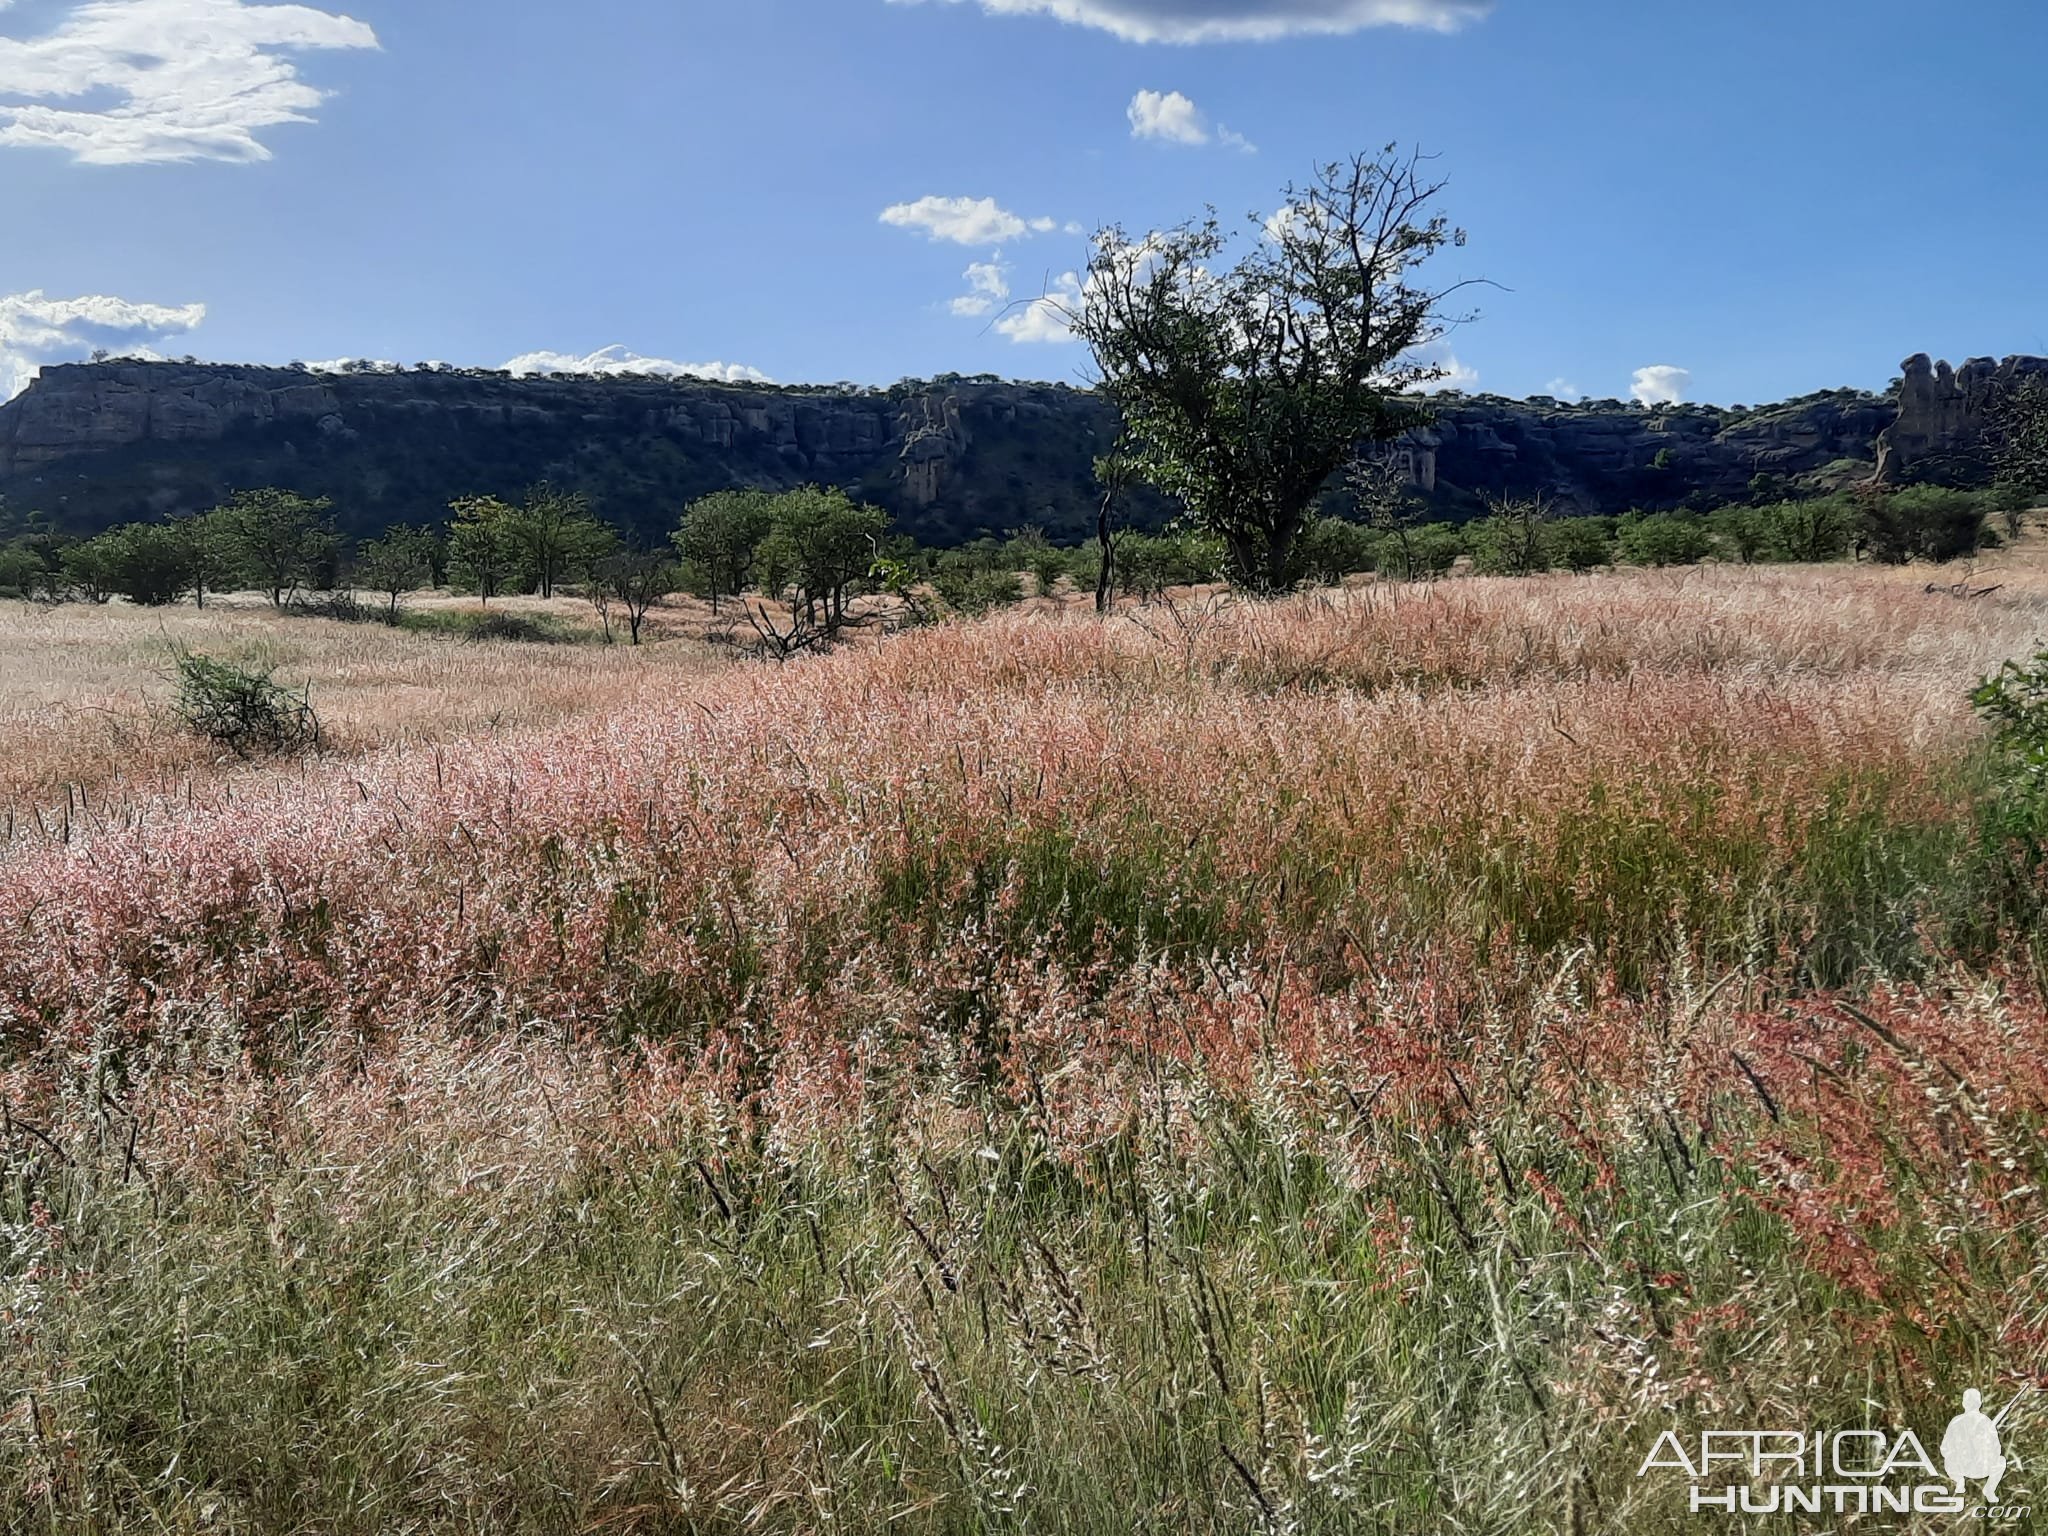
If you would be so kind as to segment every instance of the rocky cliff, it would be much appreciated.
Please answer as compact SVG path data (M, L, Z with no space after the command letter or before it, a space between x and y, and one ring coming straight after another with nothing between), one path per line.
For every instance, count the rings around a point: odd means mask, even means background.
M49 367L25 394L0 408L0 495L13 513L39 512L76 529L211 505L231 488L275 484L330 496L350 531L435 519L456 495L513 492L543 477L589 492L613 520L650 529L667 526L686 500L724 486L833 482L889 507L907 530L947 542L1037 524L1056 537L1078 537L1093 524L1092 461L1115 431L1107 405L1086 390L953 376L884 390L793 389L654 378L526 378L454 369L312 373L302 369L120 362ZM1448 514L1470 512L1481 494L1543 490L1586 512L1715 503L1742 496L1758 473L1817 484L1867 477L1969 479L1981 474L1984 406L2003 385L2048 360L1971 361L1958 373L1915 357L1895 395L1839 390L1759 409L1440 396L1434 423L1398 445L1413 480Z

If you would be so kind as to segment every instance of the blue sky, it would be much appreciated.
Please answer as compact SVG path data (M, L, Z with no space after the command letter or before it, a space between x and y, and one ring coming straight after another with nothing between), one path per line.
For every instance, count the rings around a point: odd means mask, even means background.
M1201 211L1265 212L1318 161L1397 140L1440 156L1448 211L1472 236L1441 273L1495 281L1443 360L1470 389L1752 402L1845 383L1881 388L1904 355L2048 352L2048 112L2039 105L2048 23L2042 0L1698 0L586 0L352 0L280 7L243 0L0 0L0 396L47 363L103 346L240 361L376 359L551 367L612 347L681 367L807 382L884 382L951 369L1080 382L1087 358L1027 303L1083 262L1086 230L1111 220L1141 230Z

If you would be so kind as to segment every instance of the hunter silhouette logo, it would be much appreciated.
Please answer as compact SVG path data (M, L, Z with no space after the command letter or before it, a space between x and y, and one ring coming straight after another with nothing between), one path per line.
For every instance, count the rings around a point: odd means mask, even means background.
M2000 1507L1999 1491L2009 1469L2021 1464L2007 1455L2003 1434L2010 1416L2035 1390L2030 1382L1993 1417L1983 1411L1983 1393L1974 1387L1962 1394L1962 1411L1951 1419L1939 1443L1939 1467L1911 1428L1830 1430L1707 1428L1688 1443L1676 1430L1663 1431L1637 1471L1640 1478L1663 1468L1683 1472L1692 1514L1976 1514L2005 1521L2028 1513L2026 1506ZM1969 1484L1981 1484L1982 1506L1969 1504Z
M2032 1389L2030 1385L2003 1409L1995 1420L1981 1412L1982 1395L1975 1387L1964 1392L1962 1413L1951 1420L1940 1444L1944 1471L1954 1483L1958 1494L1964 1493L1966 1481L1982 1479L1985 1502L1996 1503L1998 1488L2007 1466L2000 1435L2000 1425Z

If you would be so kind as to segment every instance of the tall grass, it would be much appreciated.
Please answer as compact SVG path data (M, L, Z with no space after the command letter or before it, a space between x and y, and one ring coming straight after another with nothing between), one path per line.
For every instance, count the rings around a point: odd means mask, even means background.
M870 652L726 673L572 726L250 777L128 828L13 857L0 884L6 1181L0 1188L0 1504L32 1531L1662 1531L1688 1523L1680 1498L1633 1475L1659 1428L1741 1422L1938 1424L1962 1388L2043 1378L2048 1011L2027 959L2025 871L1984 828L1986 759L1966 691L2040 611L2024 590L1969 606L1880 577L1827 586L1796 575L1480 582L1395 602L1378 593L1108 625L1038 616L917 633Z

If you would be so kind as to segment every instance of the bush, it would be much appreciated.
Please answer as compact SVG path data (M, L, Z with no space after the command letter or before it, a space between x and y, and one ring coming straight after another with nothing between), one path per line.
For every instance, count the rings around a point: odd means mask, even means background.
M1979 548L1987 511L1987 499L1979 494L1931 486L1916 486L1890 493L1873 486L1859 495L1860 533L1864 549L1875 562L1903 565L1917 558L1940 564L1974 555Z
M442 635L468 642L494 641L553 644L572 643L584 637L555 618L493 610L419 611L401 611L398 627L420 633Z
M1491 575L1531 575L1549 569L1548 543L1540 502L1501 502L1494 514L1472 523L1465 532L1475 571Z
M187 727L243 757L283 754L318 747L321 727L306 692L294 692L274 680L274 669L235 664L179 648L174 653L177 687L174 709Z
M1589 571L1612 562L1614 558L1613 520L1599 517L1579 517L1559 520L1548 527L1544 534L1548 561L1555 567L1577 573Z
M1440 575L1448 571L1466 550L1466 542L1461 530L1450 524L1432 523L1406 530L1395 530L1382 536L1379 554L1379 568L1389 575L1411 580Z
M1851 548L1856 522L1854 510L1842 495L1800 500L1785 500L1754 508L1752 514L1759 532L1759 555L1766 560L1790 562L1821 562L1842 558Z
M1015 571L984 564L971 558L942 559L932 577L932 587L947 608L963 616L978 617L1019 602L1023 599L1022 582Z
M1711 553L1712 542L1705 524L1695 516L1668 513L1645 516L1635 515L1621 519L1617 532L1617 550L1622 561L1639 566L1663 566L1694 563Z
M1305 531L1297 546L1297 553L1306 579L1321 585L1338 585L1349 575L1374 570L1377 540L1372 531L1358 524L1338 518L1320 518Z
M297 616L325 618L348 623L385 622L385 616L379 609L363 602L352 591L341 590L313 595L301 595L289 600L286 611Z
M1126 534L1116 545L1116 582L1123 593L1154 598L1171 587L1201 585L1221 579L1226 557L1222 540L1198 533L1179 532L1157 536Z
M1052 596L1060 578L1069 575L1072 563L1072 551L1051 544L1042 531L1033 527L1012 535L1003 549L1004 560L1010 570L1027 572L1032 576L1038 596Z

